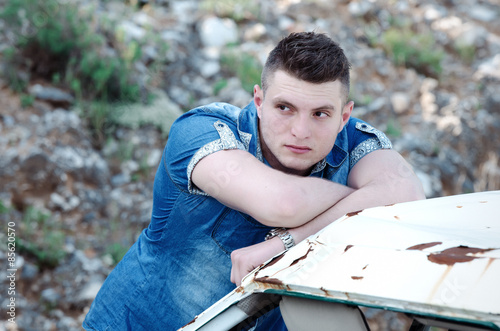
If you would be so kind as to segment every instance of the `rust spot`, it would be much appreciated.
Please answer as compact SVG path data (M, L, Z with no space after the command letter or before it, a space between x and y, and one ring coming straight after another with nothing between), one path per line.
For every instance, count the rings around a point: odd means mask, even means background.
M346 214L346 216L350 217L358 215L359 213L363 211L364 210L358 210L356 211L350 212Z
M354 280L360 280L364 278L363 276L352 276L350 277Z
M347 245L345 248L344 253L348 250L354 246L352 245Z
M394 206L395 205L393 202L392 204L384 205L387 207Z
M191 324L192 324L197 320L198 316L197 315L194 319L185 325L183 326L185 327Z
M436 295L437 291L441 285L442 283L446 278L451 270L452 267L448 265L445 271L441 276L439 280L435 283L428 300L429 301Z
M368 264L366 265L361 269L364 270L368 267Z
M283 258L284 254L284 253L281 254L272 258L270 262L265 265L262 269L264 269L271 266L275 264L282 258Z
M456 246L436 253L432 253L428 255L428 260L433 263L442 264L451 266L457 263L469 262L479 257L467 255L470 254L474 254L481 253L492 250L492 249L475 248L466 246Z
M487 203L489 201L479 201L479 203Z
M442 244L442 242L431 242L429 243L425 243L412 246L407 248L407 250L423 250L427 248Z
M235 290L236 293L244 293L244 288L242 286L238 286Z
M489 258L488 262L485 268L481 274L481 278L484 275L491 265L495 259L493 258Z
M316 241L317 244L325 246L325 243L321 242L317 240Z
M263 276L265 277L256 278L255 281L258 282L270 284L276 285L283 286L283 282L280 280L276 278L272 278L267 276Z
M257 278L257 274L262 270L273 265L279 261L284 255L286 251L284 251L284 252L277 256L273 257L269 263L265 264L266 265L262 264L258 267L261 268L255 273L254 278L255 279Z
M459 206L461 205L457 206L457 208L463 208L463 206Z
M301 260L302 260L306 259L308 254L312 251L314 250L312 249L314 248L310 247L309 248L305 255L301 257L294 260L290 265L291 266L295 265L296 264Z
M395 214L394 218L399 221L400 219L400 217L396 215Z

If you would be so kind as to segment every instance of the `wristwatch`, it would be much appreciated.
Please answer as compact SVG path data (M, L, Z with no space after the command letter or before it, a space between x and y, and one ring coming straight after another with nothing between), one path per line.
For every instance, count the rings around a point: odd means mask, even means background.
M286 228L274 228L268 232L264 240L268 240L273 238L277 236L280 238L284 245L286 251L295 245L294 239L293 239L292 235L288 232Z

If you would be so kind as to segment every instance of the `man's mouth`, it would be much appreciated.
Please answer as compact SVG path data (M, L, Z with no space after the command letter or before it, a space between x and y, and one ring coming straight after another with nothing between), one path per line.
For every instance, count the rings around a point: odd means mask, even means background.
M306 146L292 145L285 145L286 148L292 152L298 154L303 154L308 152L312 149Z

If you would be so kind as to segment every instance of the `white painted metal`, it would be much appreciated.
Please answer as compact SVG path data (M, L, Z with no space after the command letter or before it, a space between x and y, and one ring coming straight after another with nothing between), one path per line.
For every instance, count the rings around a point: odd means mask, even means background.
M235 305L231 306L222 314L217 315L217 316L209 321L198 330L202 331L215 331L228 330L240 322L244 321L249 316L239 308Z
M297 295L321 300L336 301L453 320L500 326L500 191L492 191L425 200L369 209L344 216L321 231L305 240L284 254L279 255L245 277L241 286L206 311L182 330L198 330L200 326L252 293L270 292L285 295Z

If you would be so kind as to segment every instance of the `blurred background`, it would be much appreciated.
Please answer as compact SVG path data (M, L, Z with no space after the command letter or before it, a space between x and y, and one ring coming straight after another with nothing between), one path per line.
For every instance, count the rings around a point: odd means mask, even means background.
M500 189L500 0L407 0L359 0L355 1L305 0L156 0L2 0L0 4L0 207L1 224L16 223L16 325L0 320L0 330L78 330L88 308L105 278L148 224L151 210L153 178L172 123L182 113L194 107L214 101L224 101L243 107L251 100L253 84L260 84L260 71L268 53L282 37L294 31L314 31L326 33L341 44L352 63L351 99L355 102L354 115L385 131L395 147L413 165L429 198L457 194ZM373 330L401 330L408 326L408 319L399 314L368 309L366 313ZM2 258L1 281L8 288L7 260ZM7 297L2 292L1 315L6 316ZM0 253L7 257L7 245L1 244ZM7 243L7 230L0 234L1 242Z

